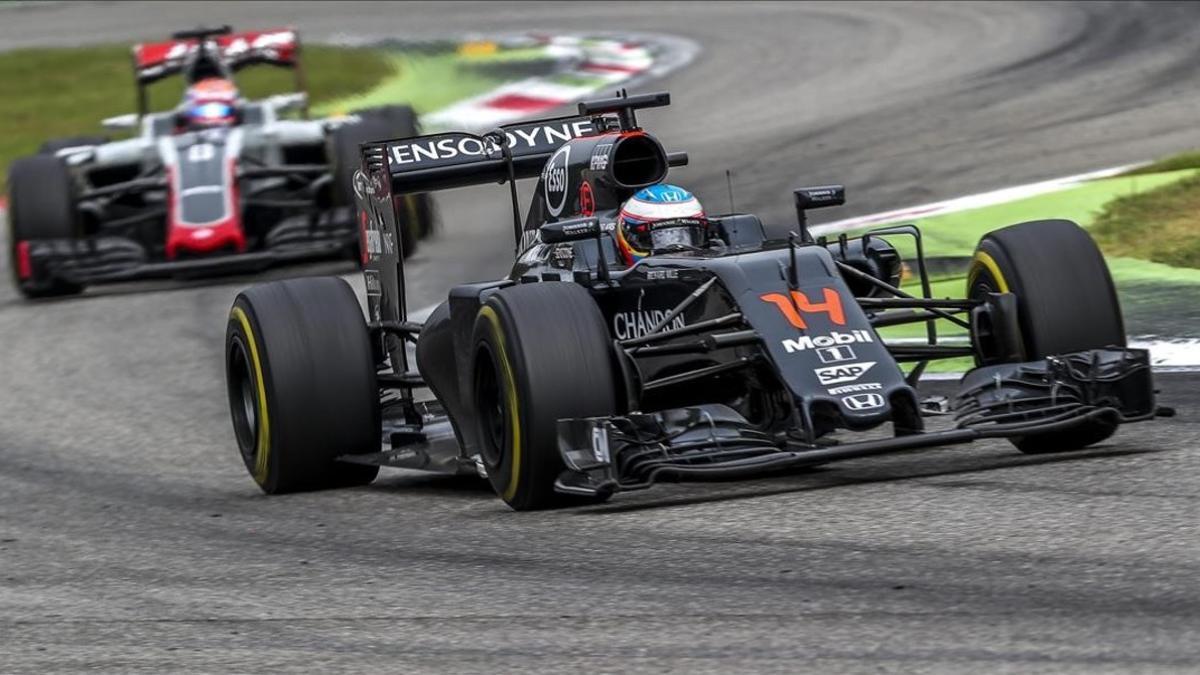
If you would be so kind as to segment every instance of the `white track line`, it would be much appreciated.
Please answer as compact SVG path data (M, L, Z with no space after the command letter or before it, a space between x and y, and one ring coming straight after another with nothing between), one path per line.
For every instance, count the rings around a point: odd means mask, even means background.
M833 234L871 226L950 213L1008 202L1067 189L1088 181L1114 176L1149 163L1144 162L1115 167L1059 178L1006 188L935 202L892 210L815 225L811 228L814 234Z

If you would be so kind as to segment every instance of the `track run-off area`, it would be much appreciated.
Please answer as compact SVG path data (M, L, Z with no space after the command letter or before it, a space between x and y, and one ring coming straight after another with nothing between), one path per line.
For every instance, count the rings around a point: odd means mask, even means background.
M0 286L0 672L96 669L119 672L288 670L702 672L1187 672L1200 662L1200 430L1196 375L1161 375L1160 403L1177 409L1175 418L1130 426L1094 450L1029 457L1002 441L918 451L757 481L657 488L592 507L524 514L511 513L481 481L388 471L367 488L273 498L261 495L241 466L228 417L221 363L225 318L235 293L262 278L238 277L198 283L148 283L93 289L82 297L30 305ZM639 116L673 150L688 150L692 164L671 174L716 212L727 209L726 169L734 176L736 208L782 222L791 219L792 186L844 182L850 202L820 217L832 221L1133 163L1199 146L1200 73L1194 64L1199 5L1158 3L950 4L562 3L558 4L138 3L25 3L0 9L0 48L142 40L203 23L249 28L292 23L313 41L345 34L394 38L519 32L640 32L677 36L701 46L691 64L643 87L671 90L674 104ZM505 188L492 186L438 195L442 226L408 268L412 307L435 303L452 284L504 275L513 249ZM271 272L267 277L350 271L331 265Z

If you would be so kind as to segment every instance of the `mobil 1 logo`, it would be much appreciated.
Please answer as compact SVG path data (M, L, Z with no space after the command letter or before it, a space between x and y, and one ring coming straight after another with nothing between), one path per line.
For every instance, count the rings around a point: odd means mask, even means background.
M815 351L822 363L837 363L856 360L856 356L852 348L848 346L841 345L839 346L825 347L817 348Z

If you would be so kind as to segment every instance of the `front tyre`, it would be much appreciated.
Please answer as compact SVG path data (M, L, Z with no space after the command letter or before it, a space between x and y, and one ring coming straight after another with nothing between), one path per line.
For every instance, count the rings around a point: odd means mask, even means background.
M66 165L55 156L42 154L18 159L13 162L9 170L8 247L14 283L21 294L28 298L41 298L76 294L82 291L81 285L56 278L36 278L29 260L29 246L37 241L68 240L79 238L81 230L76 205L74 183Z
M564 469L557 443L557 420L565 418L608 416L616 412L616 388L608 330L602 314L586 289L570 282L542 282L501 289L489 298L478 312L473 331L472 392L481 457L494 490L515 511L553 507L570 501L554 491L554 482Z
M227 323L225 356L228 394L236 439L247 471L264 492L275 494L369 484L378 473L378 467L336 461L339 455L372 453L380 451L380 416L374 362L368 333L357 299L348 284L337 277L286 280L255 286L237 295Z
M1101 252L1089 235L1075 223L1065 220L1044 220L1017 224L991 232L982 238L975 252L968 274L968 298L983 299L989 293L1011 293L1015 296L1020 337L1021 361L1034 361L1053 355L1126 345L1124 326L1115 287ZM1080 449L1110 437L1118 426L1114 420L1099 417L1067 430L1015 438L1011 441L1023 452L1035 454Z

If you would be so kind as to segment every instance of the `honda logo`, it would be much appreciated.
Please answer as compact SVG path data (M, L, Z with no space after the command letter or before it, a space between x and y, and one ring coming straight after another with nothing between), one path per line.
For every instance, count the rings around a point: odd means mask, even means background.
M880 394L868 393L866 394L859 394L842 397L842 402L849 410L856 411L861 411L870 410L883 407L885 403L884 399Z

